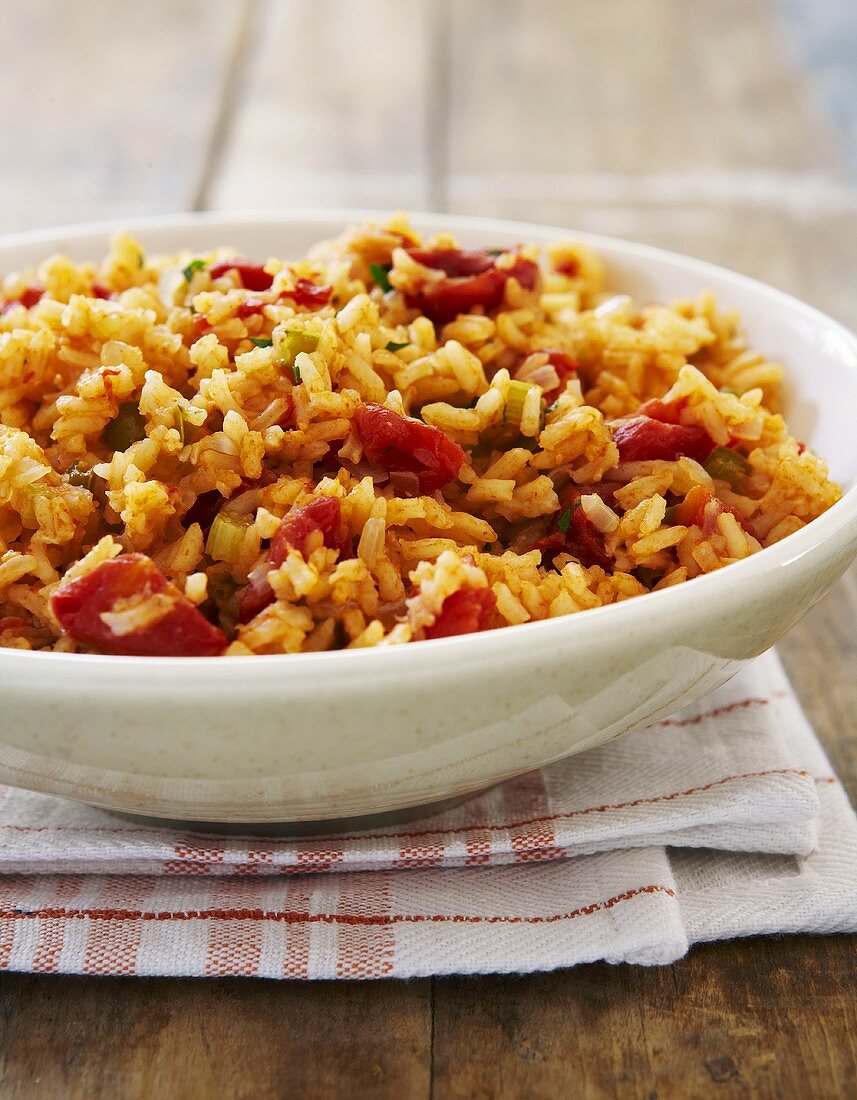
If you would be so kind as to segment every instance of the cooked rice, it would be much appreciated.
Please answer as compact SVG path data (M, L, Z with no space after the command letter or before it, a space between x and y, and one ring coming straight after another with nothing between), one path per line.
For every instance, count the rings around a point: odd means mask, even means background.
M823 461L793 439L777 409L783 369L749 347L734 311L720 312L711 294L669 304L640 304L605 287L603 264L588 246L570 241L509 251L492 262L505 279L500 303L435 323L413 303L444 284L444 272L413 250L456 248L446 234L423 245L402 214L383 226L363 225L293 261L267 260L270 289L248 290L238 268L210 274L231 251L152 258L127 234L117 234L103 263L76 265L61 255L4 280L0 297L0 644L24 649L93 649L61 629L50 597L127 552L147 555L178 592L227 635L227 654L289 653L404 643L432 635L454 593L483 593L482 629L527 622L597 607L687 581L751 555L799 530L840 498ZM437 428L466 451L458 476L431 492L368 461L354 415L369 402ZM728 481L692 457L623 460L613 434L651 399L660 399L683 427L696 427L743 459L741 476ZM273 564L269 547L285 518L321 498L337 498L351 553L327 545L321 532ZM161 621L175 595L141 593L108 608L99 616L107 634L124 639ZM211 554L211 516L227 504L235 531L227 554ZM271 586L269 601L241 623L238 608L254 576ZM298 304L292 293L298 281L330 289L329 303ZM578 504L588 528L582 542L566 535ZM515 276L523 260L539 264L537 286ZM378 265L388 268L389 290L377 285ZM680 513L690 492L698 511Z

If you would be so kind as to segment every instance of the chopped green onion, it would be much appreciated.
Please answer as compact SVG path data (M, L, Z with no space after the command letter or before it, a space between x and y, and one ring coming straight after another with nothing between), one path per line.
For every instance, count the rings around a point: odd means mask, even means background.
M69 483L75 486L91 490L94 474L91 469L87 470L82 469L76 461L66 473L66 477Z
M125 451L132 443L144 439L146 434L146 421L140 412L136 402L131 401L121 403L118 408L117 416L107 424L102 433L102 441L115 452Z
M386 345L386 350L393 352L397 351L410 345L410 341L400 342L393 341L389 341Z
M231 564L237 560L246 531L250 524L249 517L236 515L225 508L215 517L208 535L205 548L206 553L215 561L223 561Z
M256 347L263 348L273 347L273 340L269 337L252 337L251 341Z
M302 379L301 376L301 372L300 368L297 364L293 364L292 367L294 381L296 384L300 384Z
M514 380L509 383L506 395L506 403L505 410L507 421L515 426L520 426L525 402L530 390L534 388L532 384Z
M391 284L388 277L390 266L385 266L378 263L374 263L370 265L370 274L375 282L381 289L385 293L389 292L392 288Z
M194 273L207 267L206 261L196 258L183 268L183 273L185 281L190 283Z
M571 520L572 506L570 503L560 514L557 520L557 527L564 535L568 532Z
M725 447L718 446L714 449L704 465L706 470L714 479L725 481L735 489L741 486L746 477L752 473L752 467L745 457L735 451Z

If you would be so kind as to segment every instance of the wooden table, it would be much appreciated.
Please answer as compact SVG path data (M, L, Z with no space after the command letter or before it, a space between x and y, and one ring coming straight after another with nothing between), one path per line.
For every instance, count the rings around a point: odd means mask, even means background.
M138 5L0 0L0 92L6 141L0 184L0 230L182 209L316 205L429 208L522 217L646 240L721 262L795 293L857 326L855 150L827 114L855 99L854 14L849 0L798 5L788 0L726 0L700 5L679 0L532 0L526 5L506 0L154 0ZM435 1097L857 1096L855 938L792 937L704 946L666 969L597 965L530 977L321 984L235 980L192 981L0 976L0 1097ZM805 706L853 799L857 794L856 574L850 573L783 644L782 653Z

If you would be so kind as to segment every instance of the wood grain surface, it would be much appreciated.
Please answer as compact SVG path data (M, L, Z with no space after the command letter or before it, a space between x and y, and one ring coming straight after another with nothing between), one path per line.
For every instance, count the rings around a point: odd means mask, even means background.
M297 205L412 207L517 217L633 237L723 263L801 296L857 327L857 217L853 117L835 107L857 97L857 18L849 0L721 0L707 5L671 0L466 0L150 0L147 5L0 0L0 89L7 151L0 174L0 232L77 220L209 207L266 209ZM0 976L0 1100L39 1097L531 1097L857 1097L857 938L785 937L701 946L670 968L593 965L551 974L362 984ZM852 799L857 799L857 573L852 571L785 641L780 650L806 709Z

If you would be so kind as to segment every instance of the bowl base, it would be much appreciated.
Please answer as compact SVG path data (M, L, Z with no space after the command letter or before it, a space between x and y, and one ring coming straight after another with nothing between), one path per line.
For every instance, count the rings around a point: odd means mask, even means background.
M255 837L334 837L345 833L360 832L409 823L437 815L481 796L497 785L493 785L441 801L372 814L340 818L277 822L223 822L166 818L130 813L109 809L103 811L113 816L142 825L167 828L185 833L190 832L207 834Z

